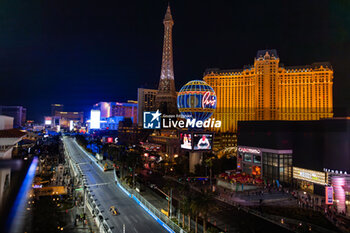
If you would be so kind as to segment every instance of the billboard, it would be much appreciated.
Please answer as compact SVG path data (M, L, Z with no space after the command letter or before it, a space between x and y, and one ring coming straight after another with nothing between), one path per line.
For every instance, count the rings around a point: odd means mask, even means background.
M180 133L180 146L183 150L184 149L192 150L192 137L191 133Z
M72 131L74 128L74 124L73 120L70 120L69 126L69 130Z
M333 203L333 187L329 186L326 186L325 189L325 203L328 205L332 205Z
M45 125L51 125L52 123L52 117L45 117Z
M100 129L100 118L101 114L100 110L91 110L90 128L91 129Z
M301 168L295 167L293 167L293 178L306 181L317 184L324 185L328 183L326 175L326 173L324 172L315 171Z
M194 133L193 136L193 149L196 150L211 150L212 148L213 138L213 134L211 133Z

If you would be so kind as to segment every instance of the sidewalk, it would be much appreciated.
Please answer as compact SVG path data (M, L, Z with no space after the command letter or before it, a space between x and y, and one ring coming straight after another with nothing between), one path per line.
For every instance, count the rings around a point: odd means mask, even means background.
M286 206L295 205L296 201L290 194L286 193L282 193L279 191L274 190L270 192L260 190L256 190L242 193L243 192L239 192L227 191L221 187L215 187L219 195L220 200L224 200L229 203L236 203L245 206L258 206L261 204L273 204Z
M85 232L94 233L100 232L96 225L94 220L89 211L86 211L86 212L85 216L86 220L84 220L80 217L83 216L83 212L84 208L83 206L74 206L73 208L68 210L67 216L67 220L68 224L64 227L64 231L66 232L83 233L81 232L87 233ZM79 219L80 220L76 221L76 216L79 216Z

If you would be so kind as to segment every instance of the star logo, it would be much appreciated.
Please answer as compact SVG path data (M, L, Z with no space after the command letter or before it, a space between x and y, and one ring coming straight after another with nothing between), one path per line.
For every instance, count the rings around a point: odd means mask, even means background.
M153 117L151 121L152 122L157 119L157 118L161 116L161 114L158 109L155 113L151 113L151 114Z
M143 128L146 129L160 129L161 127L161 122L160 118L161 114L158 109L157 111L149 112L144 112L143 117Z

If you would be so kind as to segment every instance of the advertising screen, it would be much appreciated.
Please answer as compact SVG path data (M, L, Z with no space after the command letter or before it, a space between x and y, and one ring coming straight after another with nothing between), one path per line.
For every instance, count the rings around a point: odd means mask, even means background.
M180 140L181 148L184 149L192 150L192 137L191 133L180 133Z
M52 118L50 117L45 117L45 125L51 125L52 123Z
M328 186L326 187L325 188L325 194L326 198L325 198L327 206L328 205L332 205L333 203L333 187L329 186Z
M90 128L93 129L100 129L100 114L101 114L99 110L91 110Z
M208 133L194 133L193 136L193 149L196 150L210 150L212 149L213 135L214 134Z
M313 183L324 185L329 182L326 179L326 173L324 172L315 171L301 168L295 167L293 167L293 178L306 181Z
M74 128L74 124L73 120L70 120L69 126L69 130L72 131Z

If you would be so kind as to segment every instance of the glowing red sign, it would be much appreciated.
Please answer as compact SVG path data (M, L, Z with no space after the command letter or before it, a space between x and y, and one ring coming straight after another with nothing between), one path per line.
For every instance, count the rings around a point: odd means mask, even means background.
M108 137L107 140L108 143L113 143L113 138L112 137Z
M214 96L211 92L207 91L203 96L202 101L202 107L203 109L208 105L212 107L214 107L216 103L216 99L215 94Z

